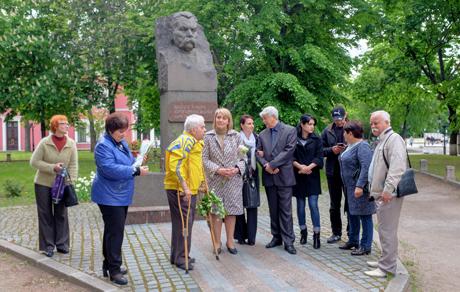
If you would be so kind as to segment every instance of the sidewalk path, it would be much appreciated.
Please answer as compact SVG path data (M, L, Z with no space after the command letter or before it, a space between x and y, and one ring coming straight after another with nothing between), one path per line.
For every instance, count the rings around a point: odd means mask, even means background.
M407 263L410 272L416 273L414 288L424 291L458 291L460 286L460 247L459 243L460 235L460 187L444 183L440 180L418 172L416 179L417 185L420 193L405 198L401 214L399 232L399 238L401 242L399 250L402 260Z
M297 290L326 291L381 291L387 286L387 280L367 277L363 273L366 268L365 260L376 260L379 252L374 246L372 256L352 257L348 252L338 249L338 244L326 244L326 238L330 235L329 214L328 209L329 199L327 194L320 196L320 207L322 230L321 237L322 249L316 250L312 248L310 231L307 246L298 245L298 225L294 217L297 255L290 255L281 247L268 250L263 246L271 239L267 206L264 194L259 214L259 222L256 246L237 246L239 252L237 256L230 255L225 249L220 261L216 261L211 251L210 235L205 221L197 221L194 226L191 255L197 259L194 270L186 274L169 263L170 224L148 224L127 226L123 246L123 260L129 271L129 286L123 288L127 291L250 291L293 291ZM82 204L69 209L71 236L71 252L67 255L55 254L54 259L90 274L101 277L102 256L101 249L101 238L103 229L101 216L96 204ZM0 237L32 249L38 250L37 239L38 235L36 206L0 208ZM308 215L308 229L312 230L311 223ZM295 210L295 200L293 200L293 210Z

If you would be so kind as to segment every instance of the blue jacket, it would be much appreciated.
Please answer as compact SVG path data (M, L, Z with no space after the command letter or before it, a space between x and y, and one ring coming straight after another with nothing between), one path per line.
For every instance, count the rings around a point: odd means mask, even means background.
M91 193L92 201L98 204L113 206L127 206L131 204L134 190L133 164L135 160L125 140L118 144L113 139L110 135L106 134L98 141L94 152L97 169L95 178L92 185L92 189Z
M368 143L364 141L362 141L351 149L342 153L339 157L342 181L343 181L345 192L348 203L348 210L351 215L370 215L375 213L376 210L375 201L369 201L369 191L365 192L360 198L355 198L354 193L355 187L365 188L368 182L368 171L372 158L372 151Z

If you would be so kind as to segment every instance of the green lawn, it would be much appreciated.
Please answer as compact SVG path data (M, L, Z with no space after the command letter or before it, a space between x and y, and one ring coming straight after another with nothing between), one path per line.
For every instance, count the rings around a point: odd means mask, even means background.
M437 155L433 154L426 154L422 155L411 155L410 158L413 168L419 170L420 168L420 160L425 158L428 162L428 172L436 175L444 177L446 173L445 168L446 170L446 165L451 165L455 167L456 176L456 180L460 182L460 156Z
M31 154L30 152L14 152L12 156L13 162L3 162L5 157L5 153L1 151L0 156L0 207L22 205L26 205L35 203L34 190L34 185L33 181L36 170L29 165L29 161ZM86 151L79 151L79 177L89 176L91 171L95 171L96 167L94 162L93 153ZM5 197L4 184L7 179L17 182L25 187L22 196L15 198L9 198ZM150 171L159 171L158 163L149 164ZM20 158L23 161L13 161Z
M29 160L31 155L31 152L15 151L8 151L4 152L0 152L0 161L6 161L7 154L9 154L11 155L11 159L12 161L23 160Z

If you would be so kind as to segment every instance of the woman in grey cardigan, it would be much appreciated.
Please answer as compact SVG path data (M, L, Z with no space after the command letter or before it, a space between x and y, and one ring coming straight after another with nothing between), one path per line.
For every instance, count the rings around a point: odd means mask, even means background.
M355 121L350 121L344 127L344 138L348 145L344 152L340 155L339 160L342 178L348 203L350 229L348 242L339 248L348 250L355 249L350 253L357 256L370 254L372 245L373 231L372 214L376 213L375 201L369 201L369 192L367 187L368 181L368 171L372 158L372 152L368 143L362 140L363 129L360 123ZM359 242L360 226L362 226L362 231L361 242Z
M65 254L69 253L69 227L67 209L62 201L56 205L52 203L51 196L51 189L57 173L58 175L65 166L72 180L76 182L78 170L78 155L75 141L67 136L69 125L66 115L56 115L51 118L50 125L52 134L42 139L32 155L30 162L31 166L37 169L34 182L38 216L39 238L39 249L44 252L46 256L52 257L56 246L58 252Z
M227 214L224 219L226 232L227 246L228 251L232 254L237 254L237 250L234 245L233 241L236 221L236 215L243 214L242 186L243 186L242 176L245 170L245 163L239 152L239 147L242 143L239 133L232 129L233 123L231 114L226 108L218 108L215 113L213 127L214 129L206 133L204 140L204 146L202 154L204 168L209 190L213 190L217 196L221 198ZM215 234L216 246L221 246L220 240L221 236L222 222L217 216L212 214L213 225ZM218 248L219 253L222 248Z

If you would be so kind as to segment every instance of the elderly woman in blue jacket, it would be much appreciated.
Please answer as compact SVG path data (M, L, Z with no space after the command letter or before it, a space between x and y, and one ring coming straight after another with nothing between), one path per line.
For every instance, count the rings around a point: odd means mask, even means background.
M344 138L348 145L339 157L340 168L346 196L348 203L350 229L349 230L349 240L343 245L338 248L351 251L351 255L357 256L370 254L372 245L373 231L372 215L376 212L375 201L369 201L369 193L367 188L368 180L368 171L372 158L372 152L369 144L362 139L363 133L363 129L360 122L354 121L350 121L344 127ZM362 226L362 233L361 240L359 243L359 234Z
M103 255L104 259L102 268L104 277L110 276L110 280L115 283L121 285L125 285L129 282L123 275L127 273L127 270L121 266L122 262L121 250L123 239L125 223L128 207L132 202L132 198L134 191L134 177L138 175L146 175L148 172L148 167L133 167L135 160L124 137L129 125L128 117L120 113L112 113L107 118L105 122L106 133L98 142L95 148L96 175L92 187L91 196L93 201L98 204L104 221L103 247Z

